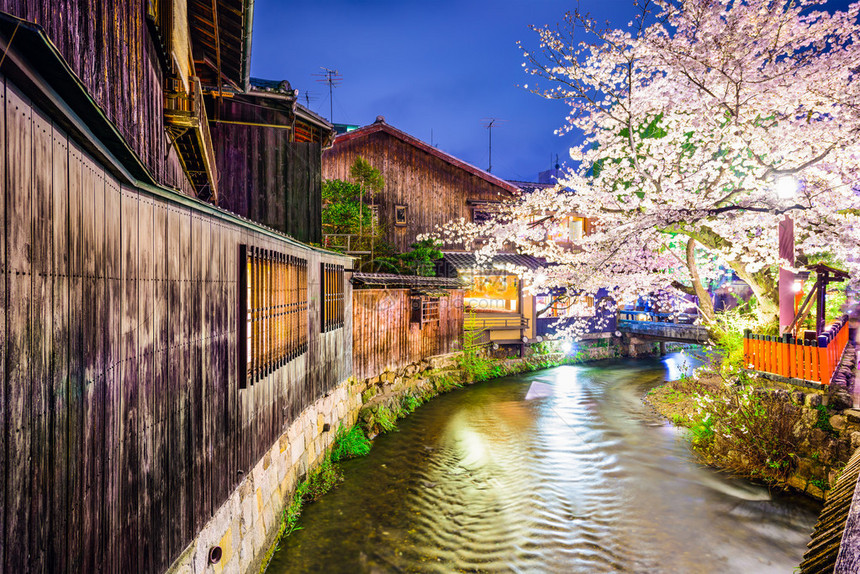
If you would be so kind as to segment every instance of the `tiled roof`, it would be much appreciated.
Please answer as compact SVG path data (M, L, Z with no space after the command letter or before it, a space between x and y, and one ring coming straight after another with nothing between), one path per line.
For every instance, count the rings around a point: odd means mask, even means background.
M556 187L557 183L549 183L529 182L513 180L508 180L511 184L517 187L524 193L531 193L535 191L547 189Z
M373 273L355 272L351 280L354 286L359 287L376 287L399 288L428 289L426 288L447 289L459 289L463 287L463 283L458 278L413 276L393 274Z
M475 270L502 269L509 266L513 266L522 267L533 270L548 266L545 260L528 255L516 254L506 254L502 253L494 255L490 261L484 261L479 265L476 257L474 253L462 252L447 252L443 254L443 261L449 264L459 271L464 270Z

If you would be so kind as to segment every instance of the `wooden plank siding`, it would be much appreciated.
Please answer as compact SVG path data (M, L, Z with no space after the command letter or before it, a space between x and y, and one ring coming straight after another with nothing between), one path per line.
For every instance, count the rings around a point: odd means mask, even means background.
M0 261L0 422L0 564L1 572L164 572L300 412L352 375L352 320L348 306L343 328L321 332L320 275L321 264L350 265L344 256L312 249L221 213L142 189L121 185L13 86L0 77L0 147L2 151ZM307 349L246 388L239 389L238 344L246 345L244 315L238 308L239 248L244 244L308 261Z
M439 320L420 325L411 321L411 295L408 289L358 289L353 291L352 301L353 331L353 363L355 377L359 380L374 377L387 370L393 370L430 356L454 352L460 349L463 323L463 290L451 290L447 296L440 297Z
M219 205L225 209L266 225L302 241L321 243L321 143L293 142L289 129L219 123L212 123L211 130L220 180L219 187ZM222 117L232 117L239 112L231 108L241 104L228 102L222 105Z
M379 206L379 220L385 230L384 239L394 245L401 252L407 251L418 235L436 231L439 225L462 218L472 221L472 213L468 201L499 202L513 197L508 190L450 163L383 130L360 136L348 133L336 138L333 146L322 153L322 179L352 180L348 171L359 155L382 172L385 182L383 190L373 202ZM406 226L396 226L394 219L395 205L407 205ZM462 249L462 245L444 245L443 249Z
M89 2L46 0L0 0L0 10L40 25L112 123L142 160L158 182L194 196L193 189L182 169L178 156L165 135L162 94L163 77L154 43L145 21L145 0L93 0Z

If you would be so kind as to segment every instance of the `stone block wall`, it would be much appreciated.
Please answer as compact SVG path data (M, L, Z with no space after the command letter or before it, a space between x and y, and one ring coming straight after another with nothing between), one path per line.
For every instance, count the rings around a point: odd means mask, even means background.
M306 409L283 433L233 492L227 501L168 570L170 574L237 573L258 572L265 554L270 549L279 530L284 508L289 503L297 483L308 471L321 463L332 443L339 424L350 426L355 424L361 403L361 394L356 389L355 381L349 379ZM209 559L213 549L220 549L220 558L214 563Z

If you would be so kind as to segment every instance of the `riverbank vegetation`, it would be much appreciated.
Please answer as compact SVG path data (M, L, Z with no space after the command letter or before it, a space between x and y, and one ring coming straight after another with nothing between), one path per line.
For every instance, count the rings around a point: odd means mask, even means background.
M793 489L822 500L853 451L860 443L860 411L846 410L823 391L799 388L736 372L731 376L724 376L721 371L730 369L717 363L699 368L691 374L652 389L644 400L674 424L687 429L691 447L703 462L732 474L764 483L772 487Z

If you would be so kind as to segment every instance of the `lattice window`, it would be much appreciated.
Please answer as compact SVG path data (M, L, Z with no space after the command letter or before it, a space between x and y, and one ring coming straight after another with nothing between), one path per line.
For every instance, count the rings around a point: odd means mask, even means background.
M321 262L321 290L322 312L321 321L322 331L325 332L344 327L344 266Z
M427 323L438 322L440 317L439 310L439 297L417 296L412 298L412 322L418 323L422 326Z
M240 253L243 271L240 275L240 316L244 315L246 324L246 345L239 345L240 382L243 386L252 384L306 352L308 343L307 296L307 263L304 259L250 246L240 246Z

